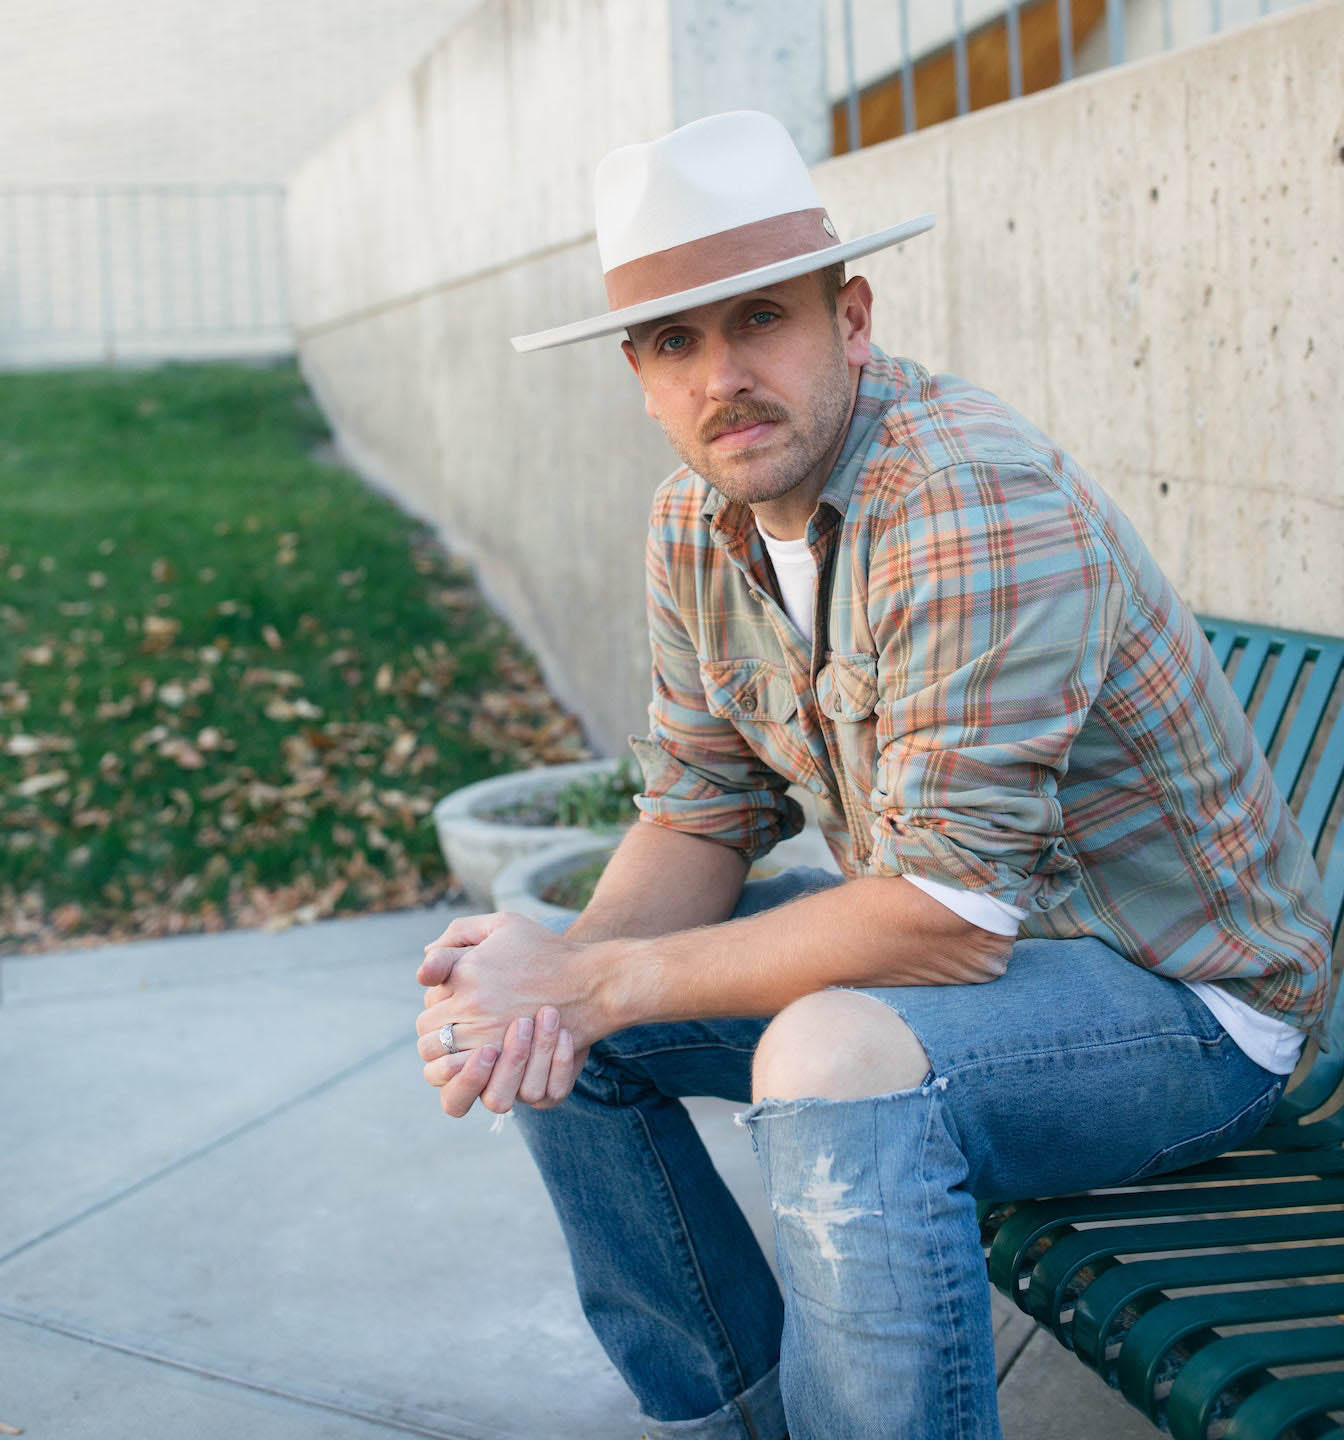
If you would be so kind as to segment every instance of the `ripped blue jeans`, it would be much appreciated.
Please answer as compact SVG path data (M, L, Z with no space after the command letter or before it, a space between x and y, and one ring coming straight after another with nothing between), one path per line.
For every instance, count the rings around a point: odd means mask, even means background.
M866 989L901 1015L923 1045L931 1070L920 1088L858 1101L763 1100L744 1113L770 1199L783 1296L737 1204L714 1168L680 1099L711 1094L749 1105L751 1059L767 1021L745 1019L636 1026L597 1043L569 1101L550 1111L516 1107L521 1129L558 1210L588 1321L641 1404L647 1436L724 1440L989 1440L1000 1435L988 1284L976 1217L976 1199L1069 1193L1195 1162L1247 1140L1269 1115L1285 1083L1248 1060L1188 987L1140 969L1096 940L1017 942L1005 976L985 985ZM834 881L823 872L794 871L745 887L739 914L754 913Z

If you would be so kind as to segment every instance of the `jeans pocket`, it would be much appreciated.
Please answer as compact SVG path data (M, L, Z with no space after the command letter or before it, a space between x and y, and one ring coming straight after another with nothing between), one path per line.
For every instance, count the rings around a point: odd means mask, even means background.
M1250 1139L1268 1119L1279 1100L1287 1083L1288 1076L1271 1076L1267 1076L1267 1088L1248 1103L1225 1123L1158 1150L1145 1163L1118 1185L1124 1186L1150 1176L1199 1164L1234 1148Z

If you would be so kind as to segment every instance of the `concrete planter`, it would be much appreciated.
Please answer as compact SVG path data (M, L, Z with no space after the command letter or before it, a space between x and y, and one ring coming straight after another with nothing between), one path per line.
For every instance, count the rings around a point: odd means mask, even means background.
M624 827L598 832L576 827L519 824L490 818L490 812L555 794L574 781L615 772L621 762L605 759L538 768L493 778L459 789L436 804L433 814L441 848L449 866L470 902L486 910L494 906L493 889L497 874L519 856L531 856L557 843L588 841L602 834L614 845Z
M494 881L494 909L518 913L556 927L572 913L541 898L544 891L560 879L591 864L594 860L609 858L619 841L620 835L582 832L576 837L562 839L518 857L500 871ZM765 879L797 866L820 868L838 874L823 837L811 827L798 836L779 844L771 853L753 865L748 879Z
M602 835L589 832L576 838L557 841L546 848L521 856L502 869L496 877L494 887L494 904L496 909L509 911L555 926L570 917L571 912L541 899L542 894L549 886L572 872L586 867L595 860L609 858L619 841L619 834Z

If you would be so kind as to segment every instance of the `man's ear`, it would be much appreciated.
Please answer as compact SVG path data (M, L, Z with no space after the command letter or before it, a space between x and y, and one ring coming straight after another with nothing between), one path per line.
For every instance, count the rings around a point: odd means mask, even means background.
M627 338L621 342L621 348L630 366L639 380L643 393L646 412L649 417L656 420L658 417L652 405L652 400L644 383L636 351L632 341Z
M855 275L848 280L838 293L836 301L837 318L848 364L853 367L861 367L869 362L872 321L873 295L868 281L862 275Z

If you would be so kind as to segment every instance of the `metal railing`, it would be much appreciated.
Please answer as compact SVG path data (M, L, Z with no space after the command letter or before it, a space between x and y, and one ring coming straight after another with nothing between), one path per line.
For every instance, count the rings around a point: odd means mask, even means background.
M968 32L963 0L887 0L882 9L891 20L881 48L890 63L884 67L886 79L900 78L902 133L909 134L917 128L916 92L919 66L932 55L952 49L957 116L976 108L968 56L970 39L988 27L1003 27L1008 98L1020 98L1024 92L1022 29L1023 13L1052 6L1058 53L1058 84L1074 78L1076 46L1083 37L1074 34L1074 6L1070 0L1007 0ZM1160 49L1173 50L1177 44L1174 16L1178 14L1188 38L1201 39L1221 32L1224 28L1289 8L1302 0L1212 0L1109 0L1105 0L1105 65L1125 63L1135 12L1143 10L1148 30L1160 25ZM844 131L850 151L861 145L860 98L868 86L860 87L855 59L855 0L830 0L841 7L845 78ZM946 37L931 48L912 53L911 34L912 11L927 25L935 13Z
M271 186L48 186L0 186L0 363L87 358L110 360L129 354L165 355L270 351L291 345L283 245L283 188Z

